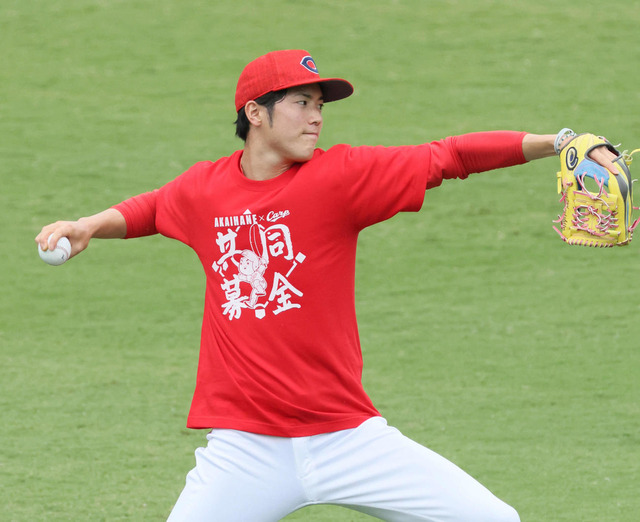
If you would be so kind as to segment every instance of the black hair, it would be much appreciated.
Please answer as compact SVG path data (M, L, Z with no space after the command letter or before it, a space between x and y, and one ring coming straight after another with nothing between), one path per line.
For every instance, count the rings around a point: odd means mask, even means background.
M271 124L275 104L283 100L287 93L287 89L284 90L274 91L268 93L256 99L255 102L262 106L266 107ZM236 129L236 136L245 141L246 141L250 127L250 123L246 115L244 106L238 111L237 120L235 121Z

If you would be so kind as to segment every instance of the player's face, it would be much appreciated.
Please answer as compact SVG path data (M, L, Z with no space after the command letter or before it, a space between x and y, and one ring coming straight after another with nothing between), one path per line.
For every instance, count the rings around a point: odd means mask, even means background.
M303 162L311 159L322 128L322 120L323 94L318 84L291 88L283 100L275 104L268 136L271 148L279 153L285 161Z

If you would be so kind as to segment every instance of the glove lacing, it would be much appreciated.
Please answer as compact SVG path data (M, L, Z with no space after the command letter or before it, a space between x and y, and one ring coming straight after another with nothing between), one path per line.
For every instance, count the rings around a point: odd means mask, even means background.
M600 212L595 206L587 205L581 205L575 207L571 221L573 226L577 229L588 233L594 236L603 237L609 235L609 230L617 227L617 211ZM588 197L594 202L598 201L609 210L610 206L601 196L609 196L604 187L604 180L595 179L598 186L598 194L593 194L585 188L585 174L576 176L577 182L584 189L576 192ZM564 208L562 213L554 223L561 223L566 219L567 203L567 193L565 189L559 202L564 203ZM633 160L633 155L640 151L640 149L636 149L630 152L626 151L622 152L621 156L626 165L629 166ZM586 241L577 242L582 245L605 247L611 247L615 244L596 244ZM640 217L638 217L628 229L630 240L634 230L640 223ZM596 229L590 228L588 224L590 216L595 216L597 220ZM576 240L568 240L555 225L554 230L558 233L565 242L574 243ZM633 210L640 210L640 207L633 207ZM638 180L632 180L633 183Z
M640 148L634 150L630 152L626 151L626 150L622 152L622 157L626 165L628 166L632 163L634 154L640 151ZM631 235L640 222L640 217L638 217L630 227L629 231ZM640 207L633 207L633 210L640 210ZM631 183L635 183L637 180L633 179Z

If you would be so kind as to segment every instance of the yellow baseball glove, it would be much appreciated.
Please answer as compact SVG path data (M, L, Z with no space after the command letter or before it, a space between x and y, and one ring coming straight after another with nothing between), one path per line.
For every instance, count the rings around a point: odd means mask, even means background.
M604 138L589 134L581 134L572 138L560 153L561 170L557 173L558 183L558 193L562 195L560 201L564 206L563 212L555 222L560 226L554 228L567 244L597 247L609 247L626 245L631 241L633 232L640 219L632 222L633 207L632 192L633 181L629 169L633 154L638 151L619 153L614 146ZM593 148L605 146L617 156L614 163L618 171L616 176L588 157Z

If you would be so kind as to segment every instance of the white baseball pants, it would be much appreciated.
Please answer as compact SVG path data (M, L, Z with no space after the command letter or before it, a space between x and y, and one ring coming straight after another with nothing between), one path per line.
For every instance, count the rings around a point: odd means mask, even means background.
M396 429L388 426L384 418L376 417L353 429L307 437L281 438L230 430L214 430L209 434L207 447L196 449L196 467L187 475L186 484L169 518L169 522L274 522L303 507L315 504L332 504L347 507L389 521L399 522L420 521L445 522L519 522L519 517L514 509L497 498L481 484L446 459L404 436Z

